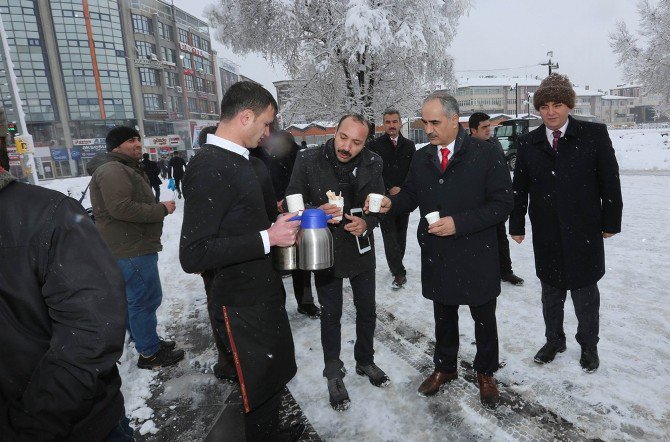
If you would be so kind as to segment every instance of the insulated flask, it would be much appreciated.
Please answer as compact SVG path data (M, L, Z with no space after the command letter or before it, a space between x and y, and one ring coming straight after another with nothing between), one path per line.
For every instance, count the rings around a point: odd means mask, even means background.
M301 227L296 240L298 256L298 265L301 270L322 270L333 266L334 262L334 257L333 240L332 235L327 225L327 220L333 217L330 215L326 215L324 211L320 209L306 209L300 217L301 223Z

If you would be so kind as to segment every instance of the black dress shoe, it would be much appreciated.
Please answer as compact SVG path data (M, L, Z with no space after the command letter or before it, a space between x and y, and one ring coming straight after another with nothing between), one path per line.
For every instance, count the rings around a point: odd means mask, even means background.
M556 354L564 352L566 348L565 344L560 345L556 345L551 343L546 343L537 353L534 358L535 363L544 364L551 362L555 358Z
M593 373L598 369L599 365L599 358L598 354L597 347L582 347L581 353L580 364L583 370L587 373Z
M394 290L398 290L402 288L406 283L407 279L405 275L400 275L402 276L396 276L393 281L390 287Z
M319 318L321 314L320 308L313 304L302 304L298 306L298 312L309 317L313 319Z
M509 283L513 285L519 286L523 285L524 281L524 280L516 275L512 272L511 272L501 276L501 280Z

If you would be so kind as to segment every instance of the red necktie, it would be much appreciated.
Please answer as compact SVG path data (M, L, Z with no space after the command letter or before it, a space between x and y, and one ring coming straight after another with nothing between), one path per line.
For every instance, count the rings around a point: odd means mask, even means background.
M555 151L557 151L558 145L558 141L561 135L561 131L559 130L557 130L552 132L553 136L553 141L552 146Z
M448 148L444 147L446 148L441 148L441 153L442 157L441 162L441 169L443 173L445 171L448 164L449 160L448 156L450 152Z
M392 145L394 149L397 147L397 141L395 139L391 139Z

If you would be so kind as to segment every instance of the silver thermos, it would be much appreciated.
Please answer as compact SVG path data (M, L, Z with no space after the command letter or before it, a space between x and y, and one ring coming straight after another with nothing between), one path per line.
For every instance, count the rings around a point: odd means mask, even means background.
M300 217L294 217L301 221L301 228L297 236L296 245L289 247L274 247L273 254L273 265L278 270L321 270L332 267L334 262L334 252L332 235L327 225L327 220L333 216L326 215L324 211L319 209L306 209Z

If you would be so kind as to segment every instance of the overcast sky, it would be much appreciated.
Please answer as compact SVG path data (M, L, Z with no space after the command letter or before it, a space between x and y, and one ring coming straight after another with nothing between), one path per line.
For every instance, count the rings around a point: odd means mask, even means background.
M474 0L472 10L460 22L457 36L449 50L456 60L456 76L509 75L546 75L548 69L537 64L548 61L547 52L553 51L552 61L560 64L559 72L568 75L574 83L580 86L588 85L593 89L608 89L624 82L623 76L617 65L616 57L610 49L608 34L613 31L618 20L624 20L631 29L636 29L638 18L635 0L518 0L510 1L488 0ZM273 68L262 57L255 55L240 56L215 41L214 47L220 55L237 63L242 74L262 83L274 94L273 81L286 79L286 73L279 67ZM204 19L202 11L206 5L214 3L214 0L174 0L174 5Z

